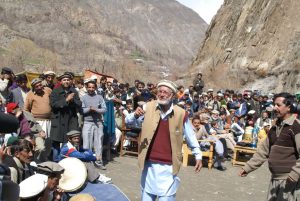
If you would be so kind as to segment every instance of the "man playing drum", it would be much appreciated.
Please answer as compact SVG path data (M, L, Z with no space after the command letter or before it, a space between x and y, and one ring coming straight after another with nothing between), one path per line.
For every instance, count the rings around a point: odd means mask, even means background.
M61 160L64 158L68 157L72 157L77 158L84 162L88 172L88 180L91 182L96 182L98 181L104 183L111 183L111 178L109 178L102 174L99 174L97 169L94 166L92 162L97 160L96 159L95 155L91 150L83 149L80 145L80 138L81 134L80 132L75 130L71 130L66 134L68 138L68 142L62 146L61 151L59 155L59 160Z

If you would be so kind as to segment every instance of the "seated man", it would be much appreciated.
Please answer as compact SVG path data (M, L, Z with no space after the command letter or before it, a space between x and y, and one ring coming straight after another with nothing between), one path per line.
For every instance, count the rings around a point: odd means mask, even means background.
M47 185L46 189L47 188L49 195L49 200L61 200L62 197L66 197L62 189L58 188L59 182L64 171L64 168L59 165L58 163L49 161L48 162L44 162L37 165L36 169L36 173L46 175L48 178Z
M243 125L240 123L239 118L240 117L234 116L233 123L231 125L231 130L233 134L237 139L237 143L238 142L242 141L243 137L245 130L244 132Z
M19 183L27 178L33 174L33 172L29 165L32 160L33 156L33 145L28 141L24 139L22 139L14 142L12 146L10 148L10 152L11 156L9 155L5 155L5 159L1 162L6 165L10 168L11 174L11 180L14 182L19 184Z
M216 136L219 138L224 138L226 142L227 147L231 150L234 151L234 147L236 144L235 140L234 142L234 138L231 132L230 134L227 130L223 130L219 128L218 123L217 121L212 121L211 124L212 128L210 129L213 131L215 131Z
M14 115L19 121L20 128L17 131L17 135L21 138L22 138L26 139L30 141L34 141L33 144L35 144L34 157L35 161L40 162L42 162L46 160L50 150L46 150L45 143L45 139L46 135L42 128L38 123L31 113L27 112L20 108L19 107L16 103L8 103L7 106L7 112L10 114Z
M223 171L227 169L222 165L222 161L224 157L223 154L224 154L224 150L223 145L217 137L213 136L208 134L204 126L205 125L202 125L205 120L205 114L201 114L201 118L197 115L192 118L192 124L194 128L195 133L197 140L203 140L205 139L214 141L214 146L216 154L216 158L215 162L216 166L217 169ZM201 142L199 143L201 151L206 151L209 149L210 143L208 142Z
M97 182L97 180L100 182L105 183L109 183L111 182L111 178L109 178L102 174L99 174L97 170L94 166L92 162L96 161L96 157L92 150L86 150L81 147L80 146L80 138L81 134L80 132L75 130L71 130L66 134L68 138L68 142L63 145L60 152L59 156L59 160L61 160L66 157L72 157L77 158L84 162L88 172L88 180L91 182Z

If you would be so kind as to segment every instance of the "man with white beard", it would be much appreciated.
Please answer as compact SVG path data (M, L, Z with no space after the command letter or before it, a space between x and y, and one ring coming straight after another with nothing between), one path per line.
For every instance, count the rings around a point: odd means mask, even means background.
M202 166L202 154L199 148L199 145L193 131L192 123L189 121L187 112L178 106L177 105L173 105L172 100L177 91L177 87L173 82L166 80L162 80L157 85L157 100L154 100L145 104L143 108L139 107L133 112L126 117L126 123L129 124L143 122L142 126L140 148L138 162L139 162L139 166L142 170L141 182L142 194L142 201L153 201L157 198L161 201L169 201L175 200L177 190L181 180L177 177L182 161L182 152L183 136L196 158L195 172L199 172Z

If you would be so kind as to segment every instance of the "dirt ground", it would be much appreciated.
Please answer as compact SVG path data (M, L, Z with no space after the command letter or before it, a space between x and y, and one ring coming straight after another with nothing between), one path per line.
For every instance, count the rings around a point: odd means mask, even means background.
M266 164L254 172L250 173L247 177L242 178L237 176L237 175L241 167L233 167L230 162L225 162L227 170L223 172L215 169L209 170L204 166L199 174L195 174L193 170L193 166L182 167L179 174L179 178L181 179L181 185L177 193L176 200L181 201L262 201L266 199L270 174L268 171ZM107 164L107 170L102 172L113 179L113 183L119 187L128 197L132 201L136 201L140 200L140 190L139 186L140 178L140 172L137 165L137 158L130 156L124 156L122 157L116 157Z

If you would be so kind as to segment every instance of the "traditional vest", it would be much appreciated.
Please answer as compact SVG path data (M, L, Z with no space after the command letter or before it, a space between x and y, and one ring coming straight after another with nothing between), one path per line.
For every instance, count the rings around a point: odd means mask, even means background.
M139 157L138 158L139 167L142 169L144 168L144 164L147 156L149 158L154 142L155 144L155 150L163 145L160 144L157 145L154 141L152 144L152 140L159 141L161 136L157 134L154 139L154 134L158 132L158 127L161 121L160 114L160 110L157 106L157 101L152 101L147 103L146 107L146 111L142 128ZM182 160L183 128L183 124L186 112L181 108L175 105L172 112L168 118L169 136L171 147L171 154L173 173L175 176L179 171ZM165 154L162 155L167 158L156 158L157 162L169 158ZM164 137L165 141L167 139L165 135ZM163 130L164 130L165 126L164 125ZM158 157L160 156L154 155Z

